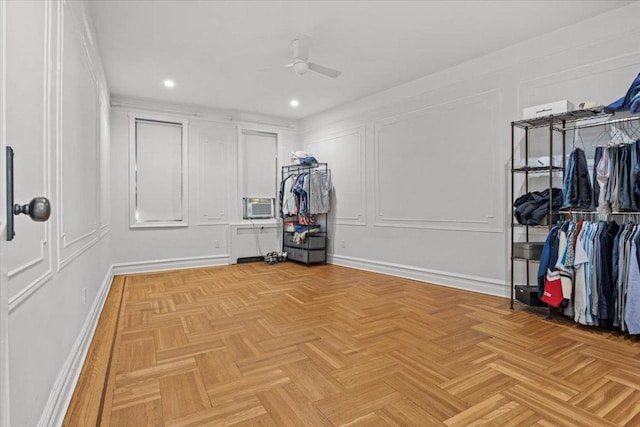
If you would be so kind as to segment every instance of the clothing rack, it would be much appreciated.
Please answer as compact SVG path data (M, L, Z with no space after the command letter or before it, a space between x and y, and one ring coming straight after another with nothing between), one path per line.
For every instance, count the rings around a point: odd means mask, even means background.
M308 266L317 263L327 263L328 214L330 206L331 176L327 163L315 163L313 164L293 164L282 167L279 201L280 207L280 215L283 227L282 238L283 251L287 252L289 260L301 262ZM325 177L319 179L313 180L316 176Z

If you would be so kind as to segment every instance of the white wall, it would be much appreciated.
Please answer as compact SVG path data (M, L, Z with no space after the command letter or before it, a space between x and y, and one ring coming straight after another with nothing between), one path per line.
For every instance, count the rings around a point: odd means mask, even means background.
M277 220L263 220L251 222L242 220L242 202L239 185L240 169L238 142L244 129L276 133L278 137L278 156L286 164L296 142L296 131L284 125L279 127L276 118L261 118L270 124L258 123L258 119L248 122L230 121L228 112L197 110L186 107L137 102L119 98L115 103L111 124L112 146L112 215L114 247L114 258L117 272L128 272L235 263L237 258L259 255L256 243L257 236L262 254L277 249L281 240L275 230ZM129 228L129 179L128 175L129 153L129 115L142 114L161 114L163 118L188 119L188 226L180 228L155 228L135 229Z
M301 136L305 148L329 163L333 173L336 201L332 215L336 221L330 236L332 263L390 273L436 283L504 296L508 295L509 266L508 253L510 214L510 121L520 119L523 107L563 99L579 102L594 100L607 104L622 96L640 70L639 30L635 17L640 16L640 4L636 3L571 27L563 29L355 102L302 121Z
M41 195L50 198L53 213L48 223L33 223L24 215L16 218L16 238L5 246L8 253L9 366L10 426L34 426L40 421L43 425L59 423L65 411L110 280L110 256L108 180L109 158L109 94L84 2L4 2L6 27L0 36L6 45L6 93L0 93L6 106L6 141L15 149L15 202L26 203L33 197Z

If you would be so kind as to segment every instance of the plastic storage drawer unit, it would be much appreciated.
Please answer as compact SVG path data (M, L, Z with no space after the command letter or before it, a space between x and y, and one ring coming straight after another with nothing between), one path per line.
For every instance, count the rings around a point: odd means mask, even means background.
M526 259L533 260L539 260L544 244L544 242L515 242L513 249L513 256L516 258Z
M538 290L537 286L529 286L515 285L515 298L519 301L529 306L545 306L545 304L539 299L538 294Z
M284 246L297 248L310 249L325 249L325 236L318 236L308 235L305 240L298 243L293 240L294 233L285 233L284 238Z
M325 250L305 250L286 247L285 249L288 253L288 259L300 262L307 263L325 263Z

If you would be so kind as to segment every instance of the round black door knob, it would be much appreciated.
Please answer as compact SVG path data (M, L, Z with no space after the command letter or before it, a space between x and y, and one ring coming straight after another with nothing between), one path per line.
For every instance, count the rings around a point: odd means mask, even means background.
M15 203L13 211L14 215L25 214L29 216L33 221L41 222L46 221L49 219L51 212L51 207L50 203L48 199L44 197L35 197L27 204L21 206Z

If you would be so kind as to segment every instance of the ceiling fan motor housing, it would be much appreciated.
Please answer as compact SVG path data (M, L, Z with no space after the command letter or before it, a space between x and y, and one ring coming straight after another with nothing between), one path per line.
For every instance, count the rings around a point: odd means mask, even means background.
M308 71L309 67L308 63L304 60L296 59L294 62L293 67L296 74L301 75L305 74Z

